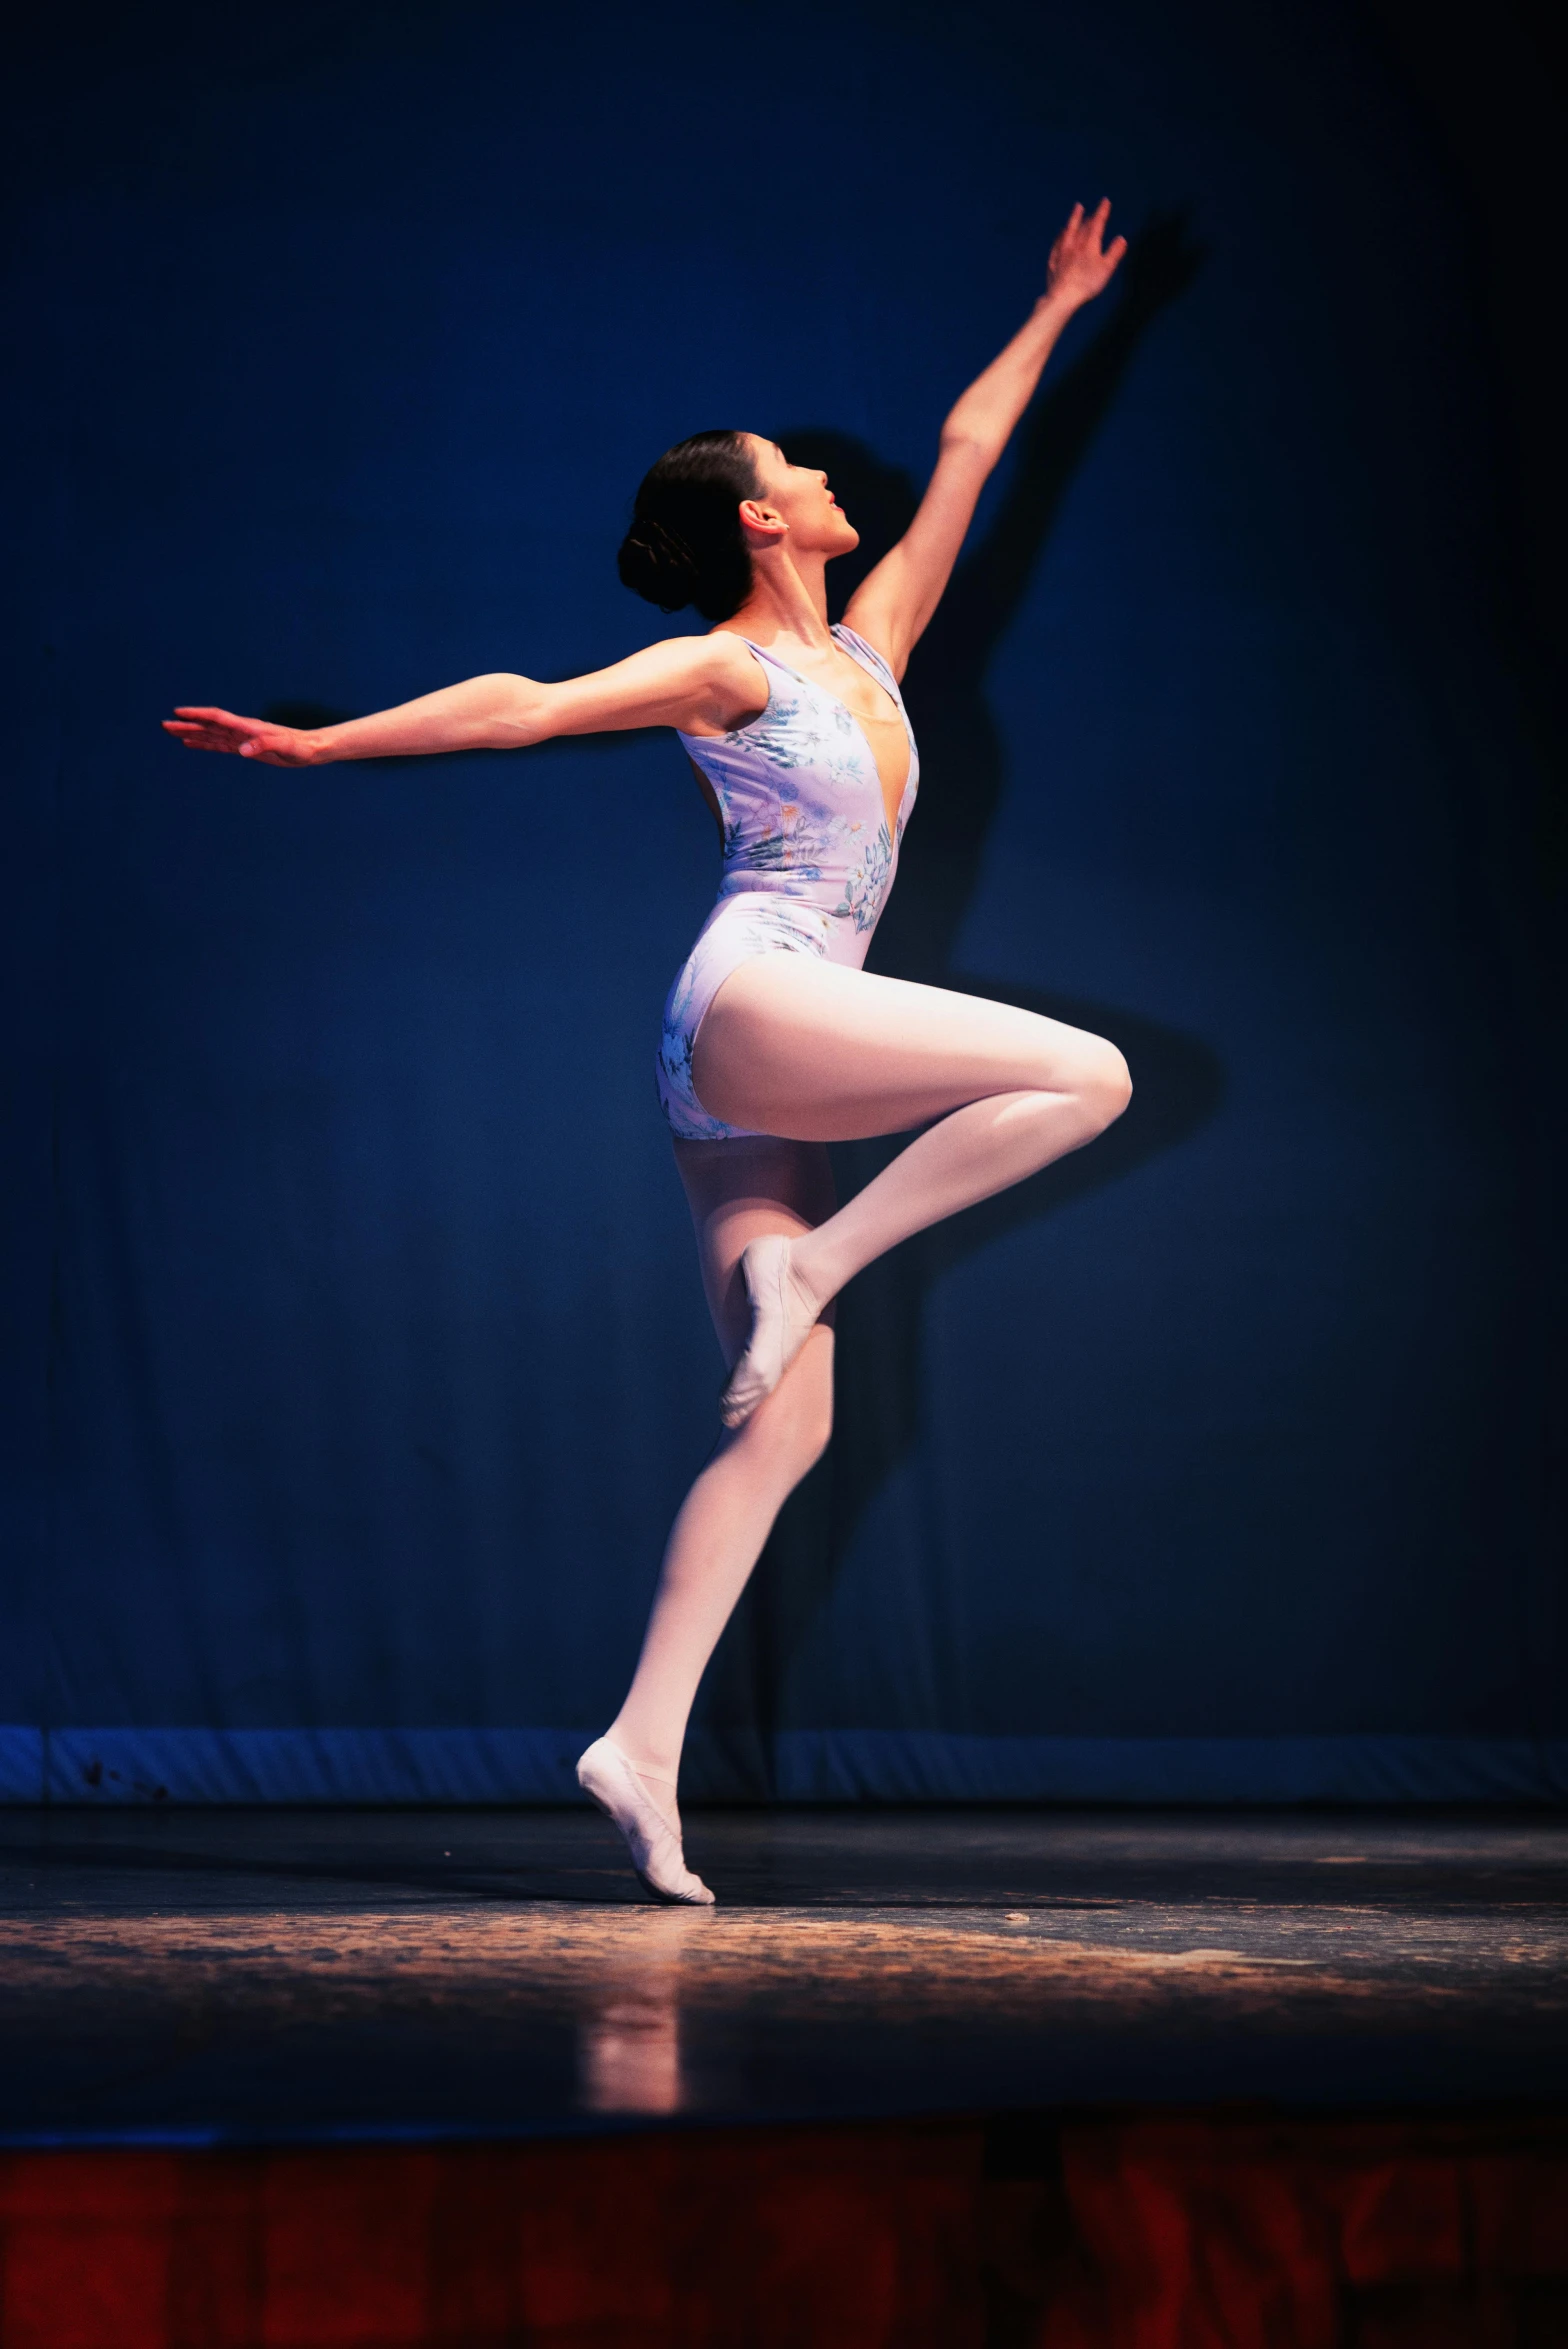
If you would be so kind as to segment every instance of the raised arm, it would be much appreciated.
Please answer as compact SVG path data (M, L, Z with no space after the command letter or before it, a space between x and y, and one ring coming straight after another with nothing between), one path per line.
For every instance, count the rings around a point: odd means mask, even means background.
M302 767L348 760L478 749L516 749L560 736L668 725L700 733L722 731L753 716L766 704L766 688L753 657L734 635L667 639L599 672L558 683L542 683L506 673L477 677L379 713L307 732L210 707L182 706L163 728L189 748L234 753L275 766Z
M1105 288L1127 248L1124 237L1102 246L1110 202L1104 201L1090 217L1077 204L1050 252L1046 289L1024 326L955 404L942 427L937 466L909 530L859 586L845 614L847 624L886 655L898 676L941 599L985 483L1036 388L1049 355L1071 315Z

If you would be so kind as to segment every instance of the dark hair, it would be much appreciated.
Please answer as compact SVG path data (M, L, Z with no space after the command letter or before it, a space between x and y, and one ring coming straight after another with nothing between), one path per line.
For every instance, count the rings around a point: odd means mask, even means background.
M631 524L618 552L618 569L623 584L668 613L691 605L714 623L731 617L748 596L752 583L751 559L737 512L740 501L761 494L754 463L744 435L731 429L698 433L667 451L646 474L637 492Z

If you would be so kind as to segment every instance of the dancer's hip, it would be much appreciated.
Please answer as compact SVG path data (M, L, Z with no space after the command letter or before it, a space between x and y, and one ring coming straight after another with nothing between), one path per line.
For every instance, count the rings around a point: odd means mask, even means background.
M698 1032L718 989L738 966L758 955L786 952L860 964L868 941L852 925L806 898L761 890L731 893L720 898L671 987L666 1001L656 1067L660 1104L675 1136L689 1140L730 1139L750 1132L712 1117L698 1101L692 1081L692 1063Z

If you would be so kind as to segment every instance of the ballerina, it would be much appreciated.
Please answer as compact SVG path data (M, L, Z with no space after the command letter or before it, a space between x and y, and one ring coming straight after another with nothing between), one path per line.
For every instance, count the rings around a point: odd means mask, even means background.
M833 1300L855 1274L906 1237L1029 1176L1104 1131L1131 1097L1126 1062L1108 1041L1014 1007L866 972L863 966L918 788L918 757L899 684L944 590L979 499L1070 315L1105 289L1125 250L1103 201L1092 216L1076 205L1049 255L1046 287L1025 324L947 415L932 478L909 530L859 586L840 626L828 626L825 565L859 544L822 471L793 464L773 440L741 430L702 432L664 454L643 479L618 561L623 582L666 612L694 606L711 630L663 641L603 670L551 685L510 674L482 676L366 717L307 731L191 705L163 724L184 745L292 768L358 758L525 746L561 736L668 724L678 735L721 830L724 860L718 901L668 995L656 1070L692 1215L708 1302L729 1371L719 1440L675 1517L634 1679L615 1721L580 1757L578 1782L621 1829L643 1885L660 1899L708 1905L714 1895L685 1864L676 1786L687 1721L702 1674L788 1494L824 1452L832 1424ZM836 1205L826 1144L911 1131L916 1138L848 1203Z

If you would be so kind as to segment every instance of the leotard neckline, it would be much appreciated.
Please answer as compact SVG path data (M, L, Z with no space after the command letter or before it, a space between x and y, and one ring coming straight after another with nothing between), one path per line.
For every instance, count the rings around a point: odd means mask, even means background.
M894 812L888 813L886 792L882 787L883 809L891 835L895 835L902 821L911 781L915 774L916 746L908 715L889 663L856 631L841 622L830 625L829 634L888 696L894 706L894 714L904 727L909 756L904 783ZM861 714L827 686L799 671L766 648L733 631L759 660L774 666L843 709L861 735L881 788L881 771L874 745L867 734ZM755 718L730 731L732 735L743 734L766 719L773 695L770 683L769 700ZM887 684L860 654L867 654L887 673Z

